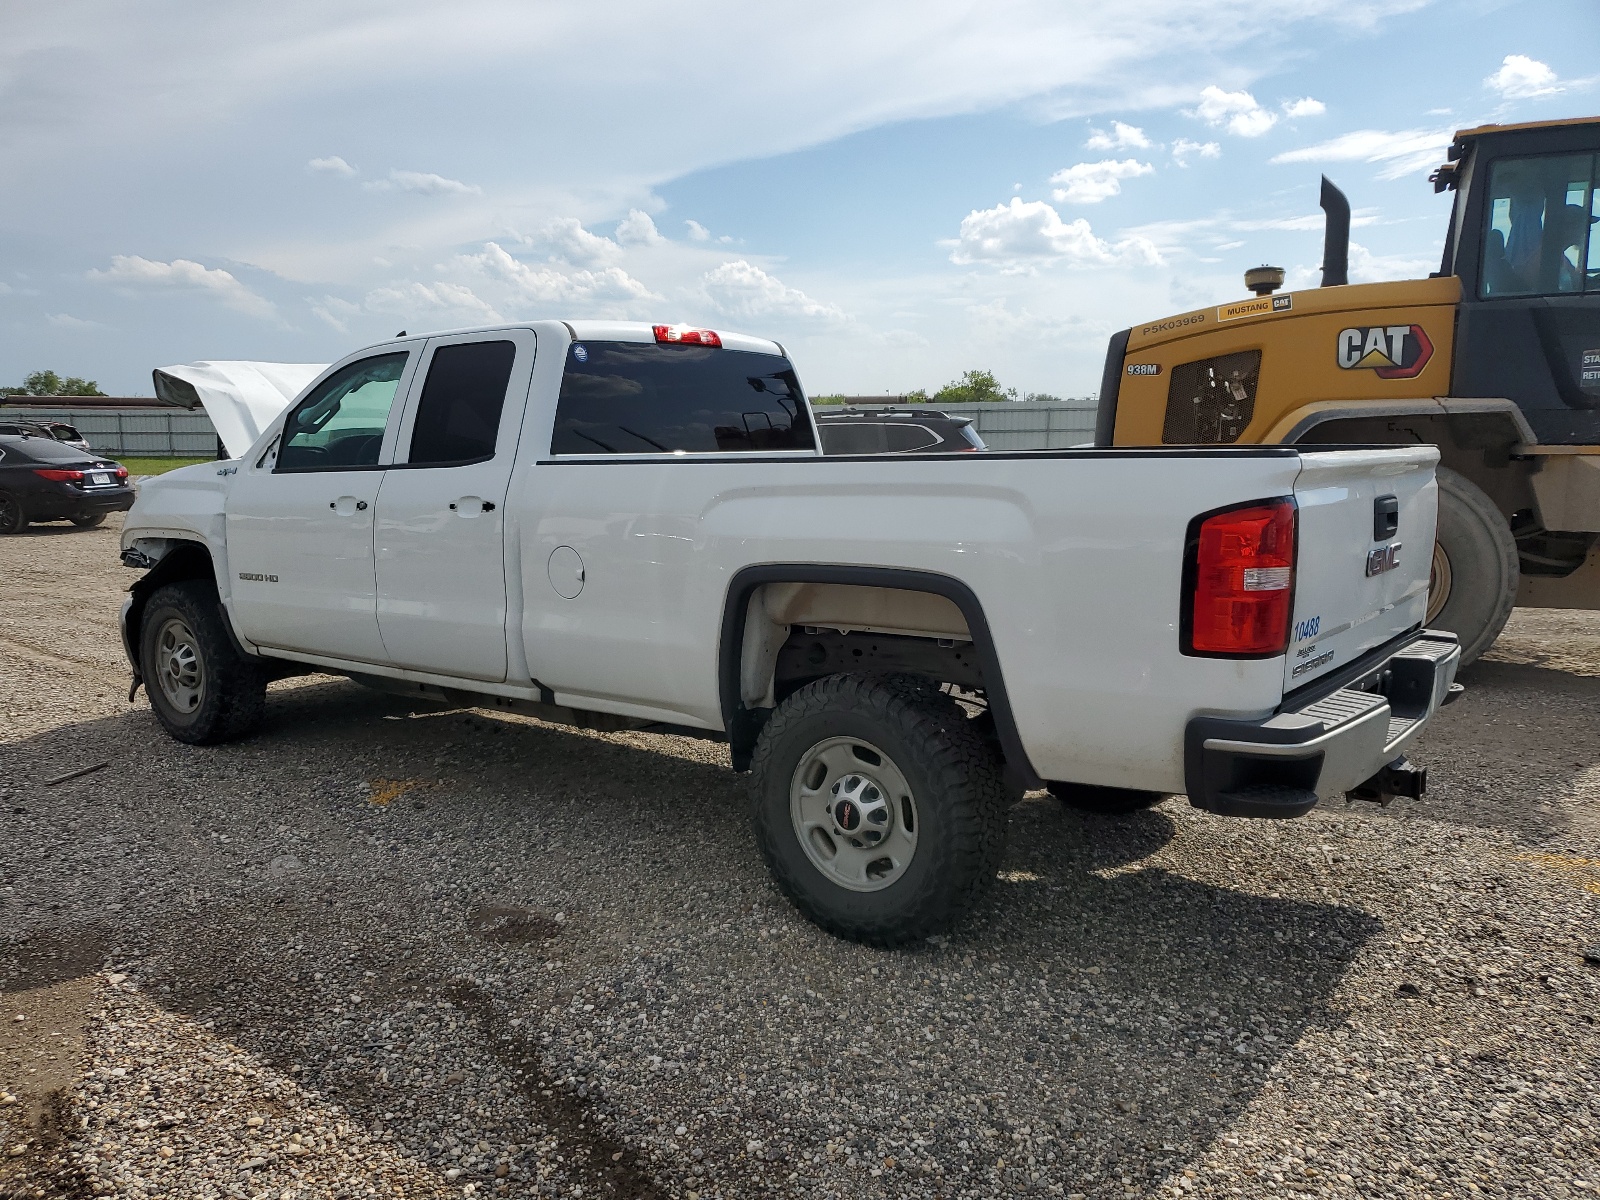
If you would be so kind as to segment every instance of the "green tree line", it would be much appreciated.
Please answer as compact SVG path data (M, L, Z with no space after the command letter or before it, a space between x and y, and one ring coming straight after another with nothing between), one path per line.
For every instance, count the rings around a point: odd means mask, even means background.
M917 389L904 395L901 402L908 404L953 405L958 404L1008 402L1019 400L1017 389L1003 387L993 373L987 370L975 369L964 371L959 378L945 385L930 395L925 389ZM846 402L842 393L811 397L812 405L838 405ZM1029 401L1056 401L1062 398L1046 393L1029 393L1019 398Z
M0 395L21 395L45 397L60 396L101 396L106 395L98 387L96 381L70 376L63 377L53 370L43 370L30 373L20 386L0 389Z

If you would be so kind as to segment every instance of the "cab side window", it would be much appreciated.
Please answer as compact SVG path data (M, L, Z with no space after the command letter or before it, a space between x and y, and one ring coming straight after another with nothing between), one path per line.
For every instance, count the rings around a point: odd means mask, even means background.
M290 413L284 426L274 471L335 470L377 465L387 422L408 356L403 352L372 357L350 364L323 382Z
M1480 275L1480 293L1484 298L1567 294L1600 290L1600 256L1593 231L1600 209L1594 199L1595 156L1585 154L1502 159L1492 163L1486 205L1487 218Z
M499 426L515 357L515 344L510 341L489 341L440 346L434 351L417 409L407 461L412 465L465 465L494 457Z

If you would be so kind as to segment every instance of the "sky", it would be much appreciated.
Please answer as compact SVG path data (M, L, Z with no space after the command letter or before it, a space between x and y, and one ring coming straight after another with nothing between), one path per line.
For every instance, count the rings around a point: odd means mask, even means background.
M811 394L932 391L969 369L988 369L1020 394L1084 397L1096 390L1108 335L1135 322L1243 296L1242 271L1261 262L1285 267L1291 288L1315 286L1322 247L1318 179L1325 171L1352 200L1352 281L1416 277L1437 269L1449 203L1426 182L1457 128L1600 112L1600 11L1591 0L1138 0L1092 5L1010 0L666 6L614 0L579 5L520 0L280 0L272 5L190 0L58 0L0 4L0 387L42 368L93 379L112 395L150 395L152 367L211 358L327 362L390 335L528 319L605 317L703 325L781 340Z

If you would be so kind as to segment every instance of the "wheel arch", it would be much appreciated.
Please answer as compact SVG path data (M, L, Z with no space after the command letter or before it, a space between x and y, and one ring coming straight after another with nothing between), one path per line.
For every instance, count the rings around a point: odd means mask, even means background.
M1521 410L1510 400L1462 400L1444 399L1414 402L1333 404L1309 406L1287 416L1267 439L1288 444L1433 444L1439 448L1442 464L1481 488L1510 523L1517 512L1538 507L1532 484L1533 465L1518 456L1518 449L1537 441Z
M139 650L144 614L151 596L164 586L190 580L206 580L218 587L216 565L207 546L202 541L176 541L159 560L128 589L129 597L122 614L121 629L124 647L135 677L135 690L142 679L139 657ZM240 641L232 626L231 616L223 605L224 628L235 649L245 657L255 657Z
M721 711L735 771L748 771L755 744L770 709L747 706L742 695L749 605L757 590L768 584L831 584L929 594L950 601L961 614L982 670L985 692L1008 773L1016 775L1027 788L1043 786L1023 747L989 625L978 597L965 583L946 575L914 569L847 565L793 564L767 564L743 568L731 578L725 595L718 650L718 680Z

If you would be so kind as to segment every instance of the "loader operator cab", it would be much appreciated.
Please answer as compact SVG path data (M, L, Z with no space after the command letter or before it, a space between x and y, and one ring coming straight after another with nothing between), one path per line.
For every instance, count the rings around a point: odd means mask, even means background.
M1100 393L1096 445L1427 443L1440 447L1438 528L1398 535L1409 554L1432 542L1433 567L1427 622L1460 635L1465 665L1490 648L1515 606L1600 609L1600 117L1460 130L1431 182L1453 201L1440 268L1426 279L1351 284L1348 277L1350 205L1342 192L1324 177L1320 202L1327 213L1321 287L1283 294L1283 270L1263 265L1245 273L1252 297L1137 324L1111 338Z
M1541 445L1600 445L1600 370L1584 359L1600 351L1600 202L1595 194L1600 156L1600 122L1585 120L1521 126L1490 126L1459 132L1450 150L1451 160L1432 177L1437 190L1454 189L1454 209L1440 273L1459 277L1462 285L1452 395L1471 397L1508 396L1515 399Z

